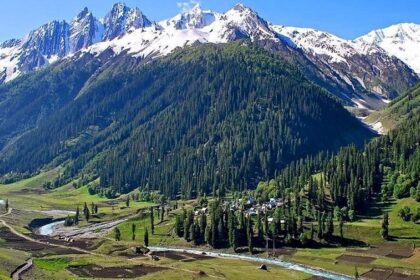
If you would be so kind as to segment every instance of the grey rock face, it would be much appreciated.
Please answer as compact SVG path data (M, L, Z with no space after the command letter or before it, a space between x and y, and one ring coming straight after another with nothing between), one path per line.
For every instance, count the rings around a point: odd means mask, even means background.
M102 36L101 32L103 28L101 24L86 7L82 12L79 13L75 19L71 22L69 44L70 44L69 49L70 53L73 53L90 46L100 40Z
M8 40L0 44L0 48L10 48L15 47L21 44L21 40L19 39L11 39L9 40Z
M136 29L151 26L152 23L146 18L138 8L130 8L126 6L122 3L118 3L113 6L112 10L108 13L104 19L103 23L105 29L103 37L104 40L111 40L128 32L132 28Z
M22 47L27 50L31 49L35 49L39 53L48 57L55 55L62 57L66 55L68 51L68 47L69 31L70 27L69 24L64 21L52 21L31 32L24 41Z

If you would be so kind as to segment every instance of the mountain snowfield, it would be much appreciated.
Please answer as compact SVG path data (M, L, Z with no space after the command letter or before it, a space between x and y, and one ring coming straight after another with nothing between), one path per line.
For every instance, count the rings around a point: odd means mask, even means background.
M420 75L420 25L413 23L404 23L393 25L387 28L375 30L355 40L358 45L361 46L363 51L366 46L368 48L375 45L385 50L389 54L397 57L411 67L416 73Z
M31 32L21 40L9 40L0 45L0 83L11 81L22 74L38 69L63 58L70 58L77 54L89 53L97 55L110 50L116 55L124 53L141 58L156 58L169 54L177 48L197 43L226 43L241 39L249 39L253 41L263 41L289 50L296 55L303 55L309 61L315 65L321 79L328 79L338 85L338 91L344 99L350 102L350 106L368 110L378 108L418 81L418 77L411 69L420 72L419 52L415 50L420 48L420 26L413 24L403 24L387 29L375 31L353 41L345 40L331 34L311 29L272 25L263 19L255 12L240 3L225 13L219 13L202 9L198 4L189 11L179 14L172 18L157 23L150 20L137 8L130 8L118 2L104 18L98 19L86 8L69 23L62 21L53 21ZM396 74L401 81L396 82ZM377 100L371 98L372 92Z

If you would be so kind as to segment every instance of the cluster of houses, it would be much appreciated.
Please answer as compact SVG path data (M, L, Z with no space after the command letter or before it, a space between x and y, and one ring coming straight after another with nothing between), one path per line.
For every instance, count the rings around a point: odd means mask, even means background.
M231 208L229 209L233 211L244 210L246 216L252 216L264 213L275 209L281 207L283 207L284 203L283 199L279 198L272 198L268 201L263 203L258 203L254 197L251 197L246 200L242 199L239 199L231 201L224 201L225 206ZM195 216L198 216L202 214L208 214L208 207L197 207L194 212ZM269 221L272 220L272 218L269 218Z

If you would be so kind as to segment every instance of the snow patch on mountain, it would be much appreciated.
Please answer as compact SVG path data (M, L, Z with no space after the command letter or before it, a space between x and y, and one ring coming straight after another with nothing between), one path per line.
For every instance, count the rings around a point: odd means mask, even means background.
M238 5L224 14L202 9L198 4L191 10L180 14L168 20L142 28L136 29L120 37L93 45L84 51L98 55L107 49L112 49L115 54L119 54L125 52L137 57L157 57L167 55L179 47L191 45L197 42L204 43L226 43L241 38L249 38L252 40L270 40L279 41L283 39L274 31L270 28L268 23L261 18L252 10L242 5Z
M420 74L420 24L408 23L401 23L403 24L398 24L382 29L374 30L354 41L360 45L361 49L367 48L373 46L377 46L385 50L389 54L397 57L408 65L418 74Z
M279 33L292 39L293 42L301 48L314 55L326 56L328 63L347 63L346 59L356 54L357 52L351 41L348 41L331 34L313 29L287 26L279 26L273 25L272 28Z
M177 48L191 45L197 42L220 44L242 39L262 42L267 47L277 51L281 49L285 55L295 55L314 65L317 77L338 90L336 94L359 108L369 108L372 104L377 107L395 96L400 89L394 82L396 77L410 85L419 79L400 59L389 56L387 50L378 44L389 37L385 32L375 34L382 40L374 39L375 43L370 43L366 40L346 40L331 34L313 29L271 25L252 10L240 3L223 14L209 10L203 10L200 5L195 5L191 10L182 12L174 17L157 23L151 21L137 8L130 8L122 3L116 3L104 18L98 19L85 7L70 23L53 21L34 30L21 40L10 40L0 44L0 83L7 82L24 73L32 71L64 58L71 58L80 53L90 53L98 56L105 51L111 51L117 55L123 53L142 58L155 58L169 54ZM410 37L410 42L415 41L408 31L398 38L405 43ZM411 54L405 60L415 59L417 55ZM376 101L369 97L372 92L377 97ZM404 52L413 52L407 45Z

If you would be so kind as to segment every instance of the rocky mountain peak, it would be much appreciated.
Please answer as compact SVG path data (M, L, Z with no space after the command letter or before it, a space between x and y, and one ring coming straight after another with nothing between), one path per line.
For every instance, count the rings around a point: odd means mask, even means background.
M67 54L68 50L68 46L69 24L64 21L52 21L30 32L26 37L23 44L23 48L28 49L34 49L41 54L49 57L53 55L63 56Z
M242 4L238 4L228 11L222 16L222 20L224 20L226 25L231 29L229 36L229 40L236 39L242 37L248 37L252 40L261 40L277 38L277 34L270 29L268 22L259 16L256 12Z
M84 18L90 14L91 14L86 6L76 17L75 20L78 21Z
M88 47L97 42L101 39L102 35L102 26L99 22L88 9L89 8L84 8L73 20L70 25L69 52L72 53L79 51L80 49Z
M209 10L203 10L200 4L196 4L193 8L188 11L181 13L172 18L161 23L163 26L172 27L179 30L184 29L200 29L205 27L211 24L215 21L218 16L218 14Z
M105 17L103 21L104 27L105 29L103 37L104 40L111 40L122 35L126 33L131 29L144 28L152 25L151 21L147 17L143 15L139 8L131 8L127 7L124 3L120 2L115 4L109 13Z

